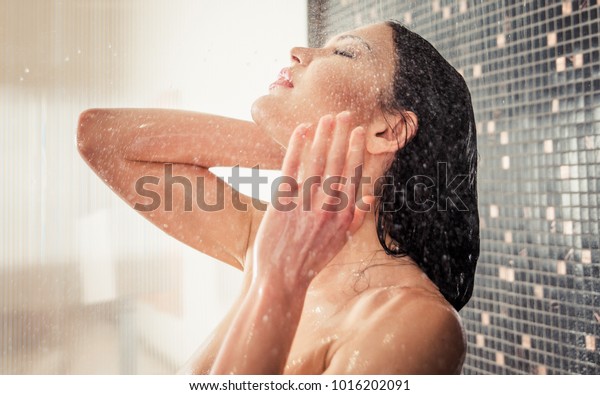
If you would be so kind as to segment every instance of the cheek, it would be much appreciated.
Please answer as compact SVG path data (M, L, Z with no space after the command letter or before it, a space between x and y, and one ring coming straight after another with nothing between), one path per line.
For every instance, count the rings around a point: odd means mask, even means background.
M335 69L318 69L311 76L310 83L305 85L310 87L313 92L311 100L321 108L330 112L337 112L348 110L362 112L371 108L376 102L379 83L375 74L369 71L356 67L355 68Z

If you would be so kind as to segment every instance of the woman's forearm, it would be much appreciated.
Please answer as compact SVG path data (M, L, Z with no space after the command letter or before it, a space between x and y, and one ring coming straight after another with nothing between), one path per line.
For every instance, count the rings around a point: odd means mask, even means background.
M286 290L281 288L282 279L271 279L253 285L246 296L227 333L211 370L211 374L282 374L289 354L302 312L306 290L298 288L291 290Z
M191 164L207 168L214 166L236 166L252 167L257 165L262 168L279 169L284 155L283 148L262 131L254 123L207 114L179 110L161 109L91 109L81 114L78 140L80 151L89 153L98 151L136 161Z

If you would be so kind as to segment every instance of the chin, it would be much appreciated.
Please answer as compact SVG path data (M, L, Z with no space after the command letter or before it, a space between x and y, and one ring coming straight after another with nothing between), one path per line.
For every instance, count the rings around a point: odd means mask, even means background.
M263 113L264 113L263 103L266 96L262 96L258 98L252 103L251 110L251 115L254 122L259 125L264 117Z

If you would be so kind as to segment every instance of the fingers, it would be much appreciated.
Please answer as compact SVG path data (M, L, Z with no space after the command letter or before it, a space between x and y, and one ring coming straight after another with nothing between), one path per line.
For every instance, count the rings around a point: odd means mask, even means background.
M356 193L360 185L360 182L362 178L362 169L364 161L365 133L364 128L359 126L352 131L350 139L349 147L345 163L343 174L347 181L340 190L348 195L348 203L352 208L355 203Z
M336 120L335 127L327 159L324 175L326 177L342 175L342 171L343 171L348 149L348 144L350 133L350 127L351 117L349 112L343 112L337 115Z
M319 176L323 175L326 164L329 160L327 155L331 139L331 135L336 124L334 118L330 115L326 115L320 118L317 128L314 141L311 147L310 160L311 165L308 170L307 174Z
M294 177L301 185L306 178L315 176L321 179L315 183L323 185L328 177L335 177L339 179L330 186L338 193L333 193L330 200L335 201L335 196L345 193L349 200L344 201L353 208L356 197L356 192L360 184L364 159L365 137L365 131L363 127L358 127L351 130L352 118L350 112L346 111L338 114L335 118L331 115L322 116L315 131L311 130L308 125L300 125L294 132L291 138L282 169L284 175ZM312 145L309 140L313 140Z

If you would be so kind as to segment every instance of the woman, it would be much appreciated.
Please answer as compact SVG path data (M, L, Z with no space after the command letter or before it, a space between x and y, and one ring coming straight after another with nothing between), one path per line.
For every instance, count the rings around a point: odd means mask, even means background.
M184 369L184 373L287 374L431 374L460 373L467 345L457 311L470 299L479 247L476 177L475 126L469 92L463 79L429 43L395 22L366 26L333 38L322 48L292 48L291 67L284 69L267 94L252 105L254 123L203 114L166 110L88 110L81 115L78 137L80 152L91 167L130 205L147 208L149 192L166 203L159 208L139 212L171 235L197 249L244 271L243 291L229 313ZM238 166L282 169L282 173L299 181L281 183L280 193L265 212L255 200L224 187L207 169L212 166ZM165 197L164 184L186 177L194 186ZM223 210L202 210L194 203L199 196L207 204L224 201ZM149 180L141 197L138 179ZM166 172L164 163L174 163Z

